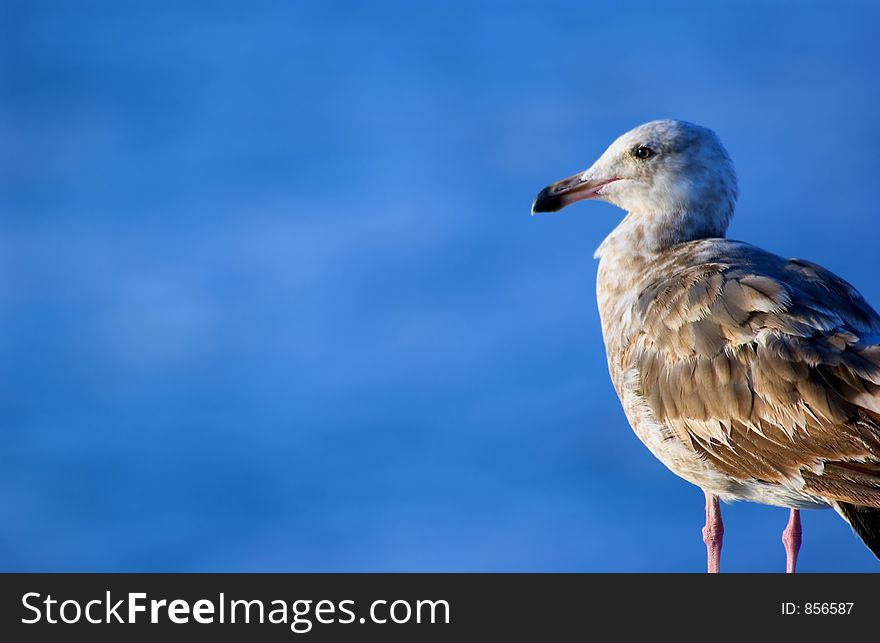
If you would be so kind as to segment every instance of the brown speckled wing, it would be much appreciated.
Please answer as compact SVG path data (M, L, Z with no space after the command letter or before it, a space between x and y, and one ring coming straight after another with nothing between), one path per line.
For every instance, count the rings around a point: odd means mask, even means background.
M829 499L880 508L880 319L853 287L819 266L799 260L785 260L755 249L729 261L708 261L694 265L692 253L683 252L682 266L664 265L663 276L641 292L634 310L640 330L630 338L620 356L622 370L635 374L639 393L646 399L653 414L669 431L668 439L676 439L734 478L773 482L802 478L806 489Z

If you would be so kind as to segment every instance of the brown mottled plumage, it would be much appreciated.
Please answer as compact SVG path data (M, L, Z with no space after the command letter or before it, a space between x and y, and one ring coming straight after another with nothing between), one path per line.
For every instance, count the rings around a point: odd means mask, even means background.
M736 200L736 180L729 158L712 131L681 121L654 121L624 135L587 171L543 190L532 211L555 210L582 198L602 198L630 212L596 252L600 260L597 291L610 375L633 429L646 446L675 473L724 500L744 499L797 509L832 506L849 522L873 552L880 557L880 318L852 286L816 264L796 259L787 260L750 245L723 239Z
M633 330L615 341L620 347L612 369L634 385L634 393L646 399L653 416L669 430L669 435L729 476L779 484L804 479L804 491L829 499L880 508L880 462L874 466L874 474L857 469L880 455L880 394L880 348L874 343L880 332L880 319L850 286L819 267L802 261L787 261L734 241L692 241L673 252L681 262L667 267L671 276L658 278L644 285L636 302ZM812 280L801 279L806 269L814 275Z

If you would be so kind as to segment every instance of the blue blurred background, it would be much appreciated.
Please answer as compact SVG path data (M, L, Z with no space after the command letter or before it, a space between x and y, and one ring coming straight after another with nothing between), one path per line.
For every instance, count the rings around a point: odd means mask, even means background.
M0 569L6 571L702 571L703 494L665 470L632 435L608 380L595 300L593 251L622 214L604 203L580 204L557 216L529 217L530 200L542 186L587 167L619 133L660 116L688 119L717 129L737 164L742 194L731 234L785 255L810 258L841 274L880 305L877 258L878 7L869 3L501 2L6 2L0 12ZM724 570L782 570L784 509L739 504L725 507ZM802 571L879 571L880 565L832 511L805 512Z

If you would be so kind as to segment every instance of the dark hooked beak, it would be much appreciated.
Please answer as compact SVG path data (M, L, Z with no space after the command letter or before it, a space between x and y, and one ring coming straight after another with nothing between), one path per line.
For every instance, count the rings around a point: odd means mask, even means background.
M602 187L619 179L615 178L609 179L584 179L581 173L550 185L539 192L532 205L531 211L533 215L544 212L555 212L560 210L571 203L596 197Z

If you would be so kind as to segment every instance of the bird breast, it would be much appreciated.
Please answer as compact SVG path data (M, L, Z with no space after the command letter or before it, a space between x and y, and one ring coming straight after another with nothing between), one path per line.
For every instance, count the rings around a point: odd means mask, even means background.
M668 468L680 477L727 500L744 499L771 505L800 508L812 508L828 506L824 498L804 490L803 480L796 477L771 480L749 475L733 475L697 449L673 427L656 417L639 379L640 373L633 368L628 357L633 339L654 333L659 335L669 331L662 324L657 328L642 328L643 320L638 310L645 305L644 295L658 279L665 275L675 274L706 261L702 244L696 243L655 255L613 251L615 246L606 247L601 257L597 278L597 297L610 376L631 427L643 444Z

